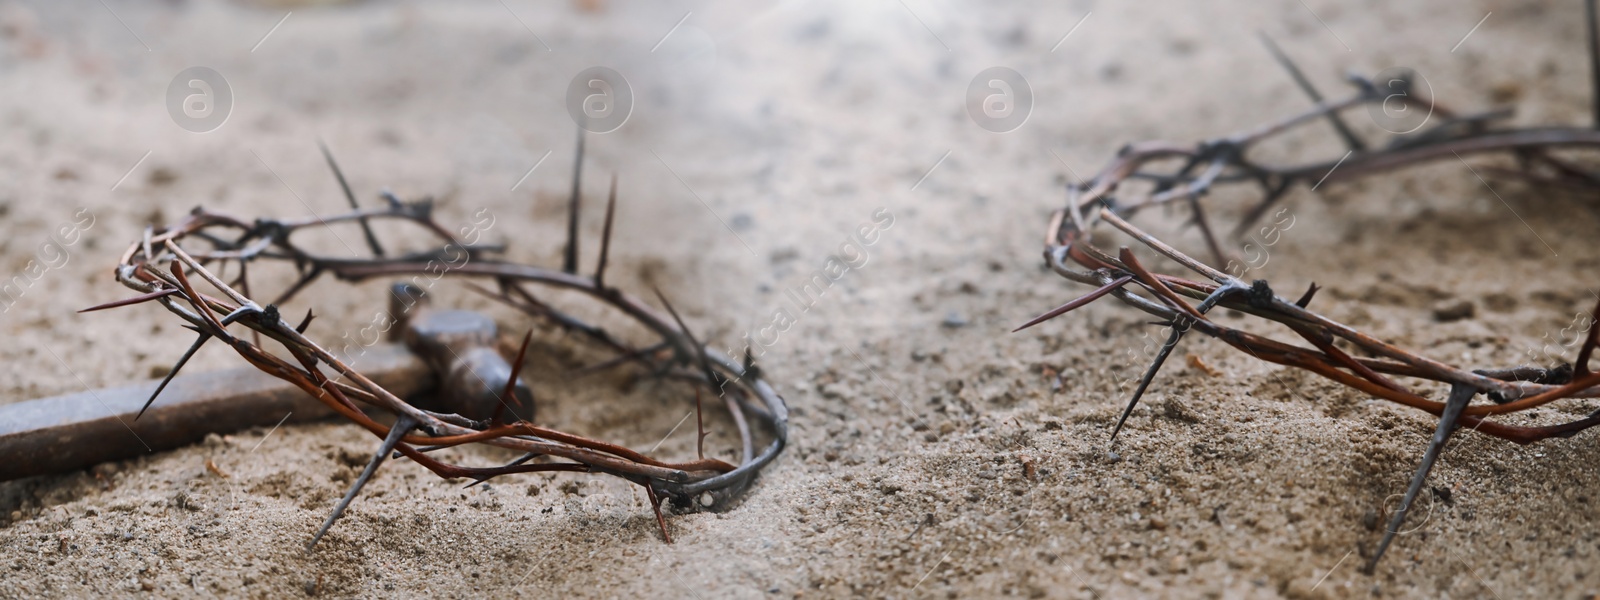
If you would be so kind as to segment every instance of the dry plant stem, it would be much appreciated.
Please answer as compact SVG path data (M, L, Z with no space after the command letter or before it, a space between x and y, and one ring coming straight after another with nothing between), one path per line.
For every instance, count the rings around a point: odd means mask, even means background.
M1459 426L1520 444L1572 435L1600 424L1600 412L1568 422L1544 426L1511 425L1494 419L1565 399L1600 397L1600 375L1588 366L1600 338L1600 319L1593 322L1570 370L1529 367L1475 370L1446 364L1393 345L1309 310L1315 285L1296 303L1277 296L1265 279L1247 283L1194 258L1135 226L1128 219L1144 208L1181 201L1188 205L1219 265L1225 262L1202 209L1202 200L1212 190L1224 184L1252 183L1262 188L1262 200L1247 209L1237 232L1245 231L1294 185L1344 181L1439 159L1486 153L1508 153L1521 160L1529 181L1554 181L1593 193L1600 190L1600 176L1549 153L1558 148L1600 149L1600 130L1574 127L1495 129L1493 123L1509 114L1506 110L1461 117L1413 94L1388 98L1434 109L1444 123L1377 148L1353 135L1338 117L1342 111L1386 100L1373 83L1356 79L1357 95L1326 103L1271 41L1264 41L1316 103L1314 109L1246 132L1193 145L1164 142L1132 143L1089 181L1068 185L1068 205L1050 215L1043 254L1048 267L1063 278L1095 287L1093 291L1028 321L1018 330L1036 325L1108 296L1156 318L1173 330L1144 374L1111 434L1113 440L1173 349L1189 331L1215 338L1260 360L1306 370L1359 391L1440 416L1439 428L1371 564L1380 559L1451 433ZM1249 158L1253 145L1326 117L1351 150L1337 160L1294 166L1272 166ZM1091 230L1102 222L1201 278L1193 280L1148 270L1127 247L1114 255L1096 246ZM1284 326L1310 348L1210 321L1206 312L1220 306ZM1152 192L1115 195L1130 180L1154 181ZM1444 403L1429 398L1426 383L1446 384L1451 391ZM1182 167L1168 174L1153 170L1158 163L1181 159ZM1500 403L1470 403L1479 392ZM1595 44L1596 72L1600 78L1600 41ZM1541 166L1554 170L1551 176L1533 172Z
M405 203L386 194L387 205L323 218L292 221L242 219L196 209L177 225L149 230L123 254L115 273L138 296L86 309L94 310L157 302L201 336L172 371L174 375L201 345L215 338L261 371L290 382L383 441L371 462L308 545L312 549L389 454L405 456L444 478L471 478L476 484L505 474L550 471L586 472L618 476L647 488L664 537L667 529L659 508L662 497L689 508L725 509L782 450L787 441L787 406L753 365L744 365L699 343L670 305L660 298L670 317L604 282L616 199L614 179L595 276L493 260L497 247L464 244L433 219L431 201ZM711 388L719 392L741 439L738 465L705 456L705 418L701 415L696 461L664 461L621 446L524 422L500 423L498 417L482 422L418 409L380 387L307 336L311 313L295 328L281 320L276 304L263 306L213 274L207 263L281 261L295 265L300 275L281 297L288 298L325 274L352 282L379 276L492 279L502 292L484 292L542 321L568 329L619 354L613 361L640 365L646 372L689 385L701 412L701 394ZM292 242L294 232L356 221L370 232L369 222L386 220L414 224L438 246L421 253L385 256L374 235L371 258L339 258L315 255ZM574 290L639 324L657 338L637 348L540 300L533 287ZM472 467L435 461L423 451L477 443L516 450L522 457L500 466ZM292 362L268 351L259 340L271 340L294 358ZM383 425L362 409L392 414L396 425ZM194 285L196 275L222 296L203 295ZM575 234L564 251L575 261L577 242ZM248 328L253 336L234 335L237 327ZM246 287L247 273L242 270L238 288ZM758 454L756 437L765 439ZM576 233L575 215L568 228Z

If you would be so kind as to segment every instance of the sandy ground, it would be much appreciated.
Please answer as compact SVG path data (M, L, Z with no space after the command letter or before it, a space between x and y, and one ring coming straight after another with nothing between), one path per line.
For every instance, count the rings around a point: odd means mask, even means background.
M1217 370L1169 366L1110 452L1106 441L1153 328L1112 304L1016 335L1010 328L1084 290L1042 271L1037 241L1067 178L1094 172L1128 141L1195 140L1246 128L1307 106L1253 36L1273 34L1326 93L1341 92L1340 73L1408 65L1424 75L1442 103L1471 110L1515 100L1518 123L1580 122L1589 110L1581 14L1576 4L1499 1L1206 3L1078 1L1023 6L949 2L707 3L319 3L0 2L0 274L19 274L43 252L48 229L93 215L88 232L0 316L0 403L156 377L190 341L166 313L149 306L79 317L72 310L125 295L107 270L146 224L170 222L192 207L288 217L336 211L343 202L315 147L326 139L366 203L384 186L407 198L437 195L446 222L488 210L516 259L556 265L574 133L562 96L579 69L604 64L625 73L638 99L627 124L591 139L586 195L602 198L606 174L620 173L623 199L612 271L623 288L661 284L705 335L724 348L768 324L796 288L880 208L895 219L871 252L761 358L793 410L792 446L733 511L668 516L677 544L663 544L640 490L619 480L515 475L469 491L402 460L388 464L313 556L300 550L375 445L370 436L342 423L262 428L83 472L0 484L0 596L284 596L881 597L1588 598L1600 590L1600 450L1591 434L1524 447L1463 435L1435 471L1417 517L1372 577L1358 572L1434 428L1429 419L1298 372L1258 364L1213 341L1191 340L1180 350ZM1287 204L1295 220L1258 273L1282 291L1324 285L1319 304L1333 317L1444 360L1486 367L1528 362L1528 349L1561 342L1594 299L1597 216L1581 199L1490 178L1491 191L1460 163L1443 163L1393 176L1296 192ZM584 385L541 383L551 424L645 448L666 436L692 401L617 376ZM963 106L970 77L996 64L1023 72L1037 97L1028 122L1007 135L980 130ZM222 72L236 97L226 123L206 135L177 128L163 101L174 73L197 64ZM327 282L285 312L316 306L325 339L363 324L382 291ZM1323 127L1274 148L1285 162L1340 154ZM1188 249L1203 248L1180 214L1144 213L1141 223ZM555 345L540 346L534 370L552 380L578 359ZM1598 403L1576 400L1519 419L1588 414ZM215 346L190 365L196 371L242 364ZM1222 193L1212 217L1228 222L1249 196ZM658 452L692 457L692 434L679 429ZM1438 323L1434 308L1470 301L1472 317ZM446 292L449 303L489 309L482 298ZM466 450L455 457L485 464L502 456ZM725 429L709 440L717 453L729 450Z

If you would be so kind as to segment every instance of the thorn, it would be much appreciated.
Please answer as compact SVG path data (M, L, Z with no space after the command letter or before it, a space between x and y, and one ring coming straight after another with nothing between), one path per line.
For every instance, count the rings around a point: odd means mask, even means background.
M518 466L532 459L543 455L538 453L530 452L518 458L503 466L502 469ZM491 475L475 480L474 482L463 487L463 489L469 489L487 482L495 476Z
M1133 276L1123 276L1074 300L1070 301L1035 318L1013 330L1012 334L1018 332L1071 311L1095 300L1116 289L1132 280Z
M1182 336L1186 329L1174 328L1168 340L1161 348L1157 356L1143 376L1132 397L1121 414L1111 435L1110 441L1113 445L1117 436L1151 382Z
M704 439L708 435L704 427L702 405L702 394L698 385L695 389L696 402L697 436L697 451L699 460L704 460Z
M174 288L168 288L130 298L109 302L76 311L81 314L136 304L177 294L180 291Z
M402 208L404 204L403 201L390 190L386 189L382 189L380 192L380 196L386 203L389 208L394 209Z
M1586 0L1586 15L1591 67L1594 122L1594 127L1600 130L1600 25L1597 20L1596 0Z
M673 543L667 528L660 508L661 504L660 499L655 490L650 480L646 479L644 486L645 487L660 529L667 544Z
M344 175L332 155L324 141L319 139L318 144L322 153L333 172L352 210L359 211L360 207ZM363 216L358 219L359 223L363 230L366 240L376 257L383 258L385 254L371 227L367 218Z
M1257 32L1260 38L1274 58L1290 75L1301 89L1309 96L1312 101L1319 104L1323 102L1323 98L1301 71L1265 32ZM1351 151L1361 152L1365 150L1365 146L1338 114L1329 110L1326 115L1330 122Z
M1383 538L1364 570L1367 574L1371 574L1403 523L1409 508L1414 501L1442 449L1457 426L1457 419L1477 391L1472 387L1458 384L1453 386L1440 419L1438 427L1398 509L1390 520Z
M1275 204L1283 198L1294 181L1290 178L1283 178L1276 187L1263 184L1267 191L1266 197L1246 214L1232 232L1230 237L1239 238Z
M594 373L617 366L655 352L670 346L670 344L662 343L648 348L629 351L591 365L581 367L567 371L570 377L579 377Z
M596 287L603 291L605 287L604 282L604 274L607 266L609 247L611 241L614 212L616 203L618 178L613 173L604 224L599 261L594 279Z
M657 296L691 344L702 369L707 380L710 385L717 385L721 382L715 372L711 369L709 361L705 355L704 348L690 330L675 309L658 288L651 287Z
M1216 261L1216 267L1227 268L1227 259L1210 226L1198 196L1192 194L1188 196L1192 211L1194 222L1198 225Z
M142 415L153 403L160 394L181 369L190 359L212 336L207 333L199 332L199 337L181 357L164 378L133 420L137 421Z
M283 292L272 303L280 306L285 304L308 285L322 275L323 269L320 265L314 266L288 289Z
M531 328L525 335L515 360L511 366L511 372L501 397L501 403L496 409L490 423L498 426L503 412L507 407L507 399L517 402L518 406L521 406L520 399L515 393L520 372L523 367L527 349L531 341ZM530 407L529 417L525 421L532 422L533 418L533 407ZM518 421L525 420L518 415Z
M391 428L380 447L361 474L334 509L322 526L306 546L306 553L310 553L323 535L327 532L373 475L377 469L411 429L415 426L415 422L409 416L402 414Z
M308 308L307 312L301 323L295 329L297 333L304 334L315 317L313 310Z
M574 164L571 195L569 202L569 219L565 252L562 270L568 274L576 274L578 255L578 227L580 218L581 200L581 177L585 140L584 131L581 126L578 133L576 154Z
M248 277L248 261L242 257L238 259L239 271L239 278L235 284L241 288L241 292L245 297L250 298L254 296L250 288ZM257 330L251 329L252 341L256 347L261 347L260 332ZM272 307L274 311L277 309Z
M697 360L706 378L707 384L713 386L722 386L722 381L711 367L702 345L698 341L676 311L658 288L653 288L658 298L667 309L680 329L693 345ZM697 423L700 428L700 456L703 460L703 440L706 434L703 427L703 420L701 406L700 388L696 386L696 407Z
M1191 321L1181 318L1182 323L1175 322L1169 339L1162 347L1154 360L1143 376L1133 395L1118 421L1111 436L1111 440L1113 444L1118 433L1159 370L1183 335L1190 329ZM1229 285L1224 285L1217 288L1200 303L1196 310L1202 316L1229 294L1239 292L1241 288ZM1124 259L1131 258L1131 253L1127 253Z
M1314 296L1320 289L1314 282L1311 283L1306 291L1295 303L1299 307L1303 309L1307 307Z

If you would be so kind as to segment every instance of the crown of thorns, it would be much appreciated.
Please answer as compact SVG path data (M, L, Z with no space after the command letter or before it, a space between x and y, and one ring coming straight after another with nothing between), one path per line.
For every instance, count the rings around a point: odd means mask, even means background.
M470 478L474 485L502 475L535 472L597 473L620 477L645 488L665 540L672 541L660 509L662 499L696 510L726 508L786 446L788 407L747 355L743 365L699 341L659 291L655 293L666 313L608 284L605 278L616 199L616 181L613 177L598 261L592 276L577 274L579 197L577 182L583 157L580 141L563 267L558 270L497 260L502 248L463 242L433 218L432 201L404 202L385 191L385 206L361 209L331 156L327 159L352 206L348 213L302 220L242 219L197 208L177 224L149 229L123 254L115 270L117 280L140 294L86 311L156 301L199 336L162 383L162 389L200 347L212 339L224 343L255 368L294 385L383 440L367 466L306 547L309 552L386 458L404 456L447 479ZM314 315L309 311L297 326L282 320L278 307L325 274L350 282L382 277L467 278L494 282L494 289L471 287L532 317L576 333L617 355L585 371L637 364L656 377L687 383L693 389L699 434L697 460L671 463L616 444L559 431L520 419L505 423L499 410L487 421L420 409L389 392L306 334ZM654 335L654 342L635 346L540 299L535 289L574 290L625 315ZM315 254L291 240L295 232L351 222L360 223L373 257L339 258ZM704 456L703 393L720 400L742 439L738 465ZM250 296L248 266L265 261L293 263L299 276L275 301L264 305ZM437 246L424 252L388 257L370 225L377 220L418 225ZM430 456L431 451L470 444L508 448L525 454L506 464L485 467L450 464ZM530 338L524 339L501 401L515 401L513 392ZM226 283L209 266L238 264L238 278ZM267 340L280 346L293 360L268 352ZM392 425L374 418L362 409L392 416ZM202 293L196 284L204 282L221 295Z
M1521 169L1496 171L1548 186L1600 191L1600 175L1551 152L1562 148L1600 149L1600 132L1593 128L1555 127L1513 129L1494 126L1511 113L1509 109L1459 116L1421 95L1406 76L1380 84L1351 75L1356 94L1327 103L1269 39L1267 46L1316 104L1312 110L1238 134L1194 144L1147 142L1126 146L1110 164L1087 181L1068 184L1066 207L1051 214L1044 241L1045 264L1059 277L1095 287L1091 292L1042 314L1017 328L1018 332L1108 296L1156 318L1171 331L1140 380L1111 433L1113 440L1179 341L1190 332L1212 337L1257 359L1306 370L1358 391L1439 416L1439 424L1404 498L1366 569L1370 572L1392 540L1449 436L1460 427L1521 444L1571 435L1600 424L1600 410L1582 419L1546 426L1511 425L1494 419L1564 399L1600 397L1600 375L1588 366L1600 336L1600 323L1593 319L1574 362L1551 368L1536 366L1477 369L1453 366L1403 349L1310 310L1317 287L1314 283L1296 301L1280 297L1264 278L1248 282L1190 256L1132 224L1128 219L1144 208L1185 204L1218 266L1230 264L1207 219L1202 200L1220 184L1256 184L1263 198L1247 210L1234 234L1245 232L1294 186L1353 179L1434 160L1488 153L1508 153L1518 158ZM1258 142L1325 118L1349 149L1343 158L1301 165L1277 166L1256 160L1248 153ZM1442 117L1439 125L1394 137L1383 148L1371 148L1340 119L1342 111L1394 101ZM1092 229L1106 223L1154 252L1199 275L1199 280L1153 272L1125 245L1113 254L1096 245ZM1219 306L1283 325L1310 346L1297 345L1213 321L1207 313ZM1448 385L1445 401L1434 400L1417 382ZM1148 192L1117 194L1130 180L1148 183ZM1600 90L1597 86L1596 122L1600 124ZM1491 402L1472 404L1479 393ZM1159 167L1176 163L1176 170Z

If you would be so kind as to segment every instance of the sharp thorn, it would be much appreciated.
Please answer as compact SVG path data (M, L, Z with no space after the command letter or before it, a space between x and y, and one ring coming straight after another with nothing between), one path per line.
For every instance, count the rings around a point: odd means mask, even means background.
M581 201L581 178L585 139L584 130L581 126L578 132L576 153L574 164L571 195L569 201L569 219L567 231L567 243L565 250L562 271L568 274L576 274L579 249L578 244L578 227L580 219Z
M538 453L530 452L506 464L501 468L506 468L518 466L542 455ZM461 489L469 489L487 482L495 476L491 475L476 480L472 483L465 486Z
M1183 335L1187 332L1192 324L1181 318L1177 320L1189 323L1179 328L1177 321L1170 324L1173 328L1168 340L1161 348L1154 360L1143 376L1132 397L1120 416L1111 436L1111 443L1114 443L1118 433L1161 367L1170 355ZM1236 286L1224 285L1218 287L1198 305L1197 312L1204 315L1225 297L1241 290Z
M320 266L313 266L310 271L305 274L288 289L281 293L279 297L274 300L272 304L283 306L292 298L316 279L322 275L324 269Z
M1587 0L1585 13L1587 22L1587 29L1591 67L1593 115L1594 119L1593 127L1600 130L1600 21L1600 15L1597 15L1596 0Z
M598 263L594 279L596 288L604 290L604 275L607 265L613 225L613 220L617 197L618 177L613 173L608 200L602 236L602 241Z
M1013 334L1066 313L1089 303L1116 289L1132 280L1133 276L1123 276L1074 300L1070 301L1035 318L1013 330Z
M704 348L699 342L674 308L658 288L652 287L658 298L693 346L692 351L696 353L693 358L697 360L703 370L709 384L717 386L719 382L704 353Z
M1312 282L1302 296L1294 303L1299 307L1303 309L1307 307L1315 295L1321 288Z
M696 401L695 405L697 424L697 452L699 460L704 460L704 440L707 435L704 427L702 405L702 394L698 385L695 389L695 397Z
M507 401L514 401L521 407L520 397L515 394L520 373L523 367L526 353L531 341L531 328L525 335L515 360L511 366L511 372L501 397L502 401L500 406L496 410L493 422L498 423L502 410L507 408ZM532 422L534 418L534 407L530 407L528 418L523 420L519 415L512 414L520 421Z
M665 520L661 511L661 502L659 497L654 489L653 484L647 479L644 485L645 487L660 529L665 539L666 543L671 544L672 540L665 524Z
M390 190L384 189L380 191L380 197L385 201L389 208L394 209L398 209L402 207L404 203L401 199Z
M1373 555L1364 569L1365 573L1371 574L1403 523L1409 508L1420 491L1430 471L1456 427L1458 418L1476 392L1474 388L1460 384L1453 386L1447 400L1436 431L1399 507L1388 523L1385 534Z
M1174 329L1167 342L1163 345L1158 354L1143 376L1132 397L1121 414L1111 435L1110 442L1114 445L1115 439L1157 373L1184 333L1184 329Z
M352 210L356 212L360 210L358 202L342 171L336 162L324 141L318 139L318 145L327 163L333 172ZM360 217L358 220L370 248L377 257L381 258L385 256L384 251L376 237L366 217Z
M109 302L79 310L78 313L86 313L136 304L157 299L176 294L179 290L172 288L168 288L130 298Z
M210 334L201 332L196 340L180 358L170 371L166 375L136 416L134 420L137 421L142 415L153 403L165 388L198 350L212 337Z
M1273 40L1263 32L1258 32L1260 38L1274 58L1289 74L1304 93L1315 103L1321 103L1324 99L1304 74L1289 58ZM1329 111L1325 114L1329 120L1346 144L1349 150L1359 152L1365 150L1365 146L1337 113Z
M306 546L306 553L310 553L321 538L327 532L373 475L377 469L411 429L415 426L415 422L409 416L401 415L396 422L360 476L355 480L350 488L325 521L323 525Z

